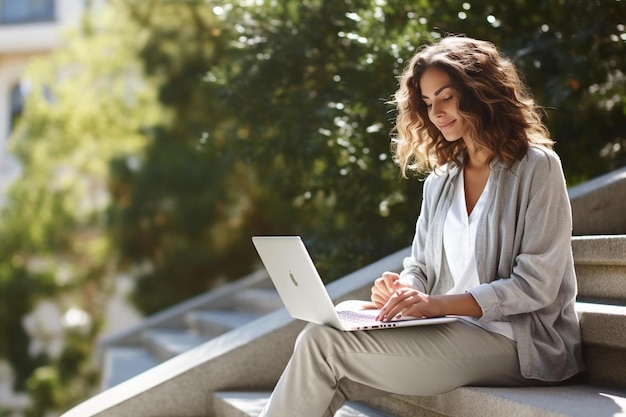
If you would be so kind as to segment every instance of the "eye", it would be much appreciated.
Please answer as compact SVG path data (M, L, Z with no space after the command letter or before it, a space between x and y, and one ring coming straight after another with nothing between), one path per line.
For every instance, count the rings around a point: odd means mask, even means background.
M447 95L449 96L445 96L443 99L446 101L448 101L452 99L453 97L453 95Z

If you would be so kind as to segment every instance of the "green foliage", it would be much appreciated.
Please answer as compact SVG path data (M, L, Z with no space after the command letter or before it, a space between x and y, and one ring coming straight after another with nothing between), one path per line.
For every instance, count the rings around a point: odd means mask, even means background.
M404 246L410 242L420 197L419 182L400 182L398 171L389 156L389 136L393 118L386 103L397 86L395 78L414 49L426 36L426 26L408 18L404 8L375 6L383 2L355 1L283 2L254 6L244 2L224 4L224 20L232 24L231 31L237 34L232 53L236 58L226 66L211 68L207 80L222 87L225 104L232 112L239 130L232 133L231 146L254 171L263 193L258 204L273 221L261 230L265 233L297 233L305 237L324 276L331 280Z
M91 395L99 381L99 373L94 369L91 361L92 349L92 344L85 341L93 341L93 335L87 335L79 331L71 331L66 336L65 346L59 358L49 361L48 365L38 367L29 378L26 384L27 391L33 402L27 411L26 417L36 417L45 416L51 410L65 410Z
M160 102L176 115L149 132L151 139L138 170L129 169L123 161L112 162L112 189L116 203L111 211L112 225L123 262L150 266L139 278L134 300L143 311L154 312L227 279L239 278L258 262L249 237L258 233L298 233L306 236L322 270L330 280L408 244L420 198L419 183L402 183L389 155L390 118L385 103L395 88L394 74L403 66L402 51L412 50L426 28L392 8L372 8L371 2L269 2L265 4L212 4L152 1L127 1L122 3L143 33L138 44L146 73L159 89Z
M11 363L16 375L15 387L19 389L24 389L26 379L38 364L30 358L28 352L29 339L22 324L22 318L32 309L31 294L39 289L38 282L27 274L23 268L10 268L4 265L0 269L0 353Z
M57 370L49 366L42 366L37 369L29 380L28 389L32 396L34 404L28 414L33 417L44 416L46 411L54 408L60 401L62 394L60 387L60 380Z
M127 27L136 34L134 38L148 79L156 88L160 102L171 115L145 132L149 140L139 164L133 165L122 159L112 160L110 187L115 204L111 207L109 219L115 243L120 248L121 265L148 265L138 278L134 300L143 312L151 313L211 288L226 271L231 278L239 277L250 270L249 261L241 262L243 236L248 233L240 228L249 206L248 183L238 175L238 166L219 141L207 140L206 124L221 124L225 114L216 101L216 90L202 81L208 67L221 62L226 41L222 36L221 25L208 4L197 2L130 1L116 2L117 7L133 20Z

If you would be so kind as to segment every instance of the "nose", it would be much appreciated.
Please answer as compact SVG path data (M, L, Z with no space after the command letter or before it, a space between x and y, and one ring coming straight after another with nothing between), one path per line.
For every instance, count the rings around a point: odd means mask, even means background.
M442 107L437 104L434 101L431 105L431 117L437 117L442 115Z

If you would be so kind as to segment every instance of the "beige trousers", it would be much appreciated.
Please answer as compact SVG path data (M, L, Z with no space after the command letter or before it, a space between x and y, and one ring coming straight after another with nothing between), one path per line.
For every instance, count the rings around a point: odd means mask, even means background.
M325 326L307 325L298 337L293 354L261 416L270 417L331 417L346 401L390 393L410 395L434 395L446 392L465 385L484 386L523 386L527 382L520 374L516 343L512 340L462 321L447 324L369 331L344 332Z

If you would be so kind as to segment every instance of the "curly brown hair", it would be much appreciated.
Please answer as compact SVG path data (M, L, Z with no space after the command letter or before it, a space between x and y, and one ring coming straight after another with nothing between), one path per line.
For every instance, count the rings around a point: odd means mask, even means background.
M461 36L448 36L419 50L410 61L400 78L400 85L392 100L398 111L392 143L395 159L405 177L408 171L428 172L450 162L459 164L466 149L463 141L448 142L428 117L428 109L422 98L419 80L427 68L436 67L446 72L450 78L451 86L459 96L459 114L464 117L468 136L472 138L477 148L490 151L490 162L499 157L508 167L525 156L530 143L552 148L554 142L550 140L548 130L542 121L543 109L536 104L513 63L498 51L493 43Z

